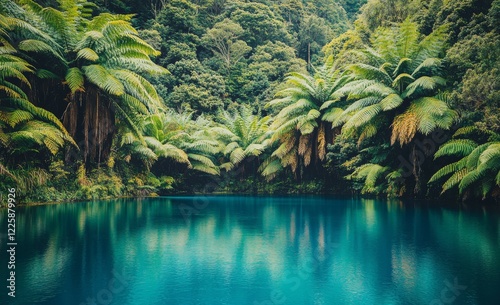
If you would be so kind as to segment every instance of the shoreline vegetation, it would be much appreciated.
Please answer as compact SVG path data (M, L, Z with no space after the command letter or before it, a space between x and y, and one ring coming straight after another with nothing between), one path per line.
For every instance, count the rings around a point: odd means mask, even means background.
M0 0L0 186L17 189L18 202L31 205L115 198L129 198L183 194L331 194L380 198L425 199L457 204L498 204L500 200L500 0L311 0L262 0L256 1L222 0L197 1L191 0L153 1L147 5L131 0ZM4 205L6 194L0 193L0 206Z

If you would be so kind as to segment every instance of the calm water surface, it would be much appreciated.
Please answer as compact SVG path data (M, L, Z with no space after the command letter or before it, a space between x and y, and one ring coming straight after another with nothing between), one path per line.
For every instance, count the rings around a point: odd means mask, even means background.
M309 197L178 197L137 200L104 201L17 208L16 299L8 298L5 286L7 275L5 234L0 235L0 273L2 281L0 304L32 304L55 305L109 304L116 305L202 304L261 305L286 304L431 304L500 304L500 217L498 213L420 206L408 203L368 200ZM0 210L0 232L7 232L6 211Z

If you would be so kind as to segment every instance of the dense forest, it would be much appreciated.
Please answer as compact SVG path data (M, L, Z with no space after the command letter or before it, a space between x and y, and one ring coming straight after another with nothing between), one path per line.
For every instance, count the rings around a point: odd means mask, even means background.
M0 186L16 186L24 202L59 201L188 193L309 193L360 194L371 196L435 198L446 200L500 200L500 0L152 0L147 2L128 0L0 0Z

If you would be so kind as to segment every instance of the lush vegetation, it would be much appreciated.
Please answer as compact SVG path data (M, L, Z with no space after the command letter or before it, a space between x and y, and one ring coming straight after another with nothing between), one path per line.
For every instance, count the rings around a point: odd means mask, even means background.
M357 193L376 196L500 200L500 0L368 0L289 0L251 1L229 0L180 0L141 2L129 0L0 0L0 184L16 186L24 201L53 201L193 192L282 193Z

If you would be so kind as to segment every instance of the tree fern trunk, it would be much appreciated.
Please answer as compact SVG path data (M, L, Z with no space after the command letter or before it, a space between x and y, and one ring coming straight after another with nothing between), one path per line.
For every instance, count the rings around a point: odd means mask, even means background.
M74 96L68 98L70 101L63 114L63 123L72 137L76 140L80 149L80 158L85 162L87 169L92 164L99 166L101 162L107 162L111 151L112 138L115 130L115 120L113 111L108 98L104 98L97 89L89 86L85 93L78 93ZM75 152L67 152L66 159L67 162L74 158Z

